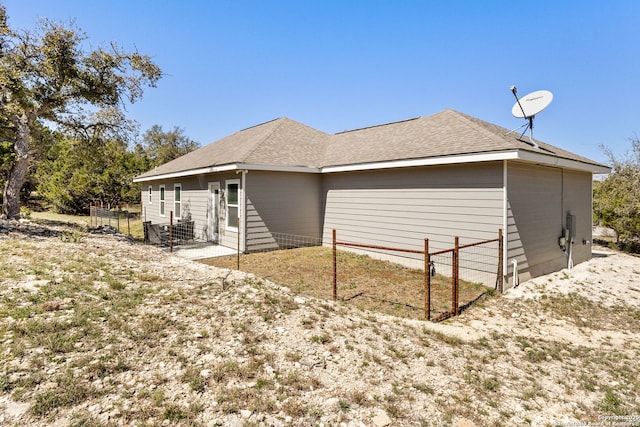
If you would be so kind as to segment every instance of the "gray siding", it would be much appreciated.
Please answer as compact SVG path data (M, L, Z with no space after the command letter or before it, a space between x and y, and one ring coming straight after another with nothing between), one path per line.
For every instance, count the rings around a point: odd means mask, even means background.
M143 211L143 218L154 223L168 223L170 219L169 211L174 210L174 184L181 184L182 215L183 220L189 218L194 221L194 233L196 238L200 240L208 240L209 232L209 217L211 210L208 185L209 182L220 182L220 188L224 191L226 181L232 179L240 179L241 175L233 173L201 175L193 177L188 177L171 180L155 181L151 183L143 183L142 189ZM220 220L220 244L235 248L237 247L237 233L225 229L225 221ZM161 185L165 185L165 217L160 216L159 190ZM148 185L152 185L152 202L148 202Z
M592 174L565 170L563 174L563 209L565 214L570 213L576 217L576 235L574 239L573 254L574 265L591 259L592 227Z
M591 241L591 174L581 173L554 168L509 162L507 183L508 193L508 219L507 246L508 250L506 264L510 281L512 272L512 260L517 259L520 282L567 267L567 258L559 246L558 240L565 225L567 213L575 214L577 222L573 259L576 264L590 258L591 254L590 245L586 243Z
M297 238L288 239L281 234L319 239L321 235L321 217L322 213L321 178L318 174L270 172L251 171L247 175L247 201L247 213L246 217L247 235L247 252L297 245L302 242L297 242Z
M445 166L328 174L324 179L325 207L323 234L325 244L330 244L332 229L337 229L338 240L381 246L423 250L424 238L429 238L430 252L450 248L454 246L454 236L459 236L461 244L497 238L503 219L502 162L495 163ZM416 258L421 256L402 255L411 258Z

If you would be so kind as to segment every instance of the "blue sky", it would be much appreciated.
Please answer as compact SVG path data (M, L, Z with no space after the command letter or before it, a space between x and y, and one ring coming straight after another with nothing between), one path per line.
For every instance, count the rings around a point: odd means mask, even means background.
M475 1L345 0L249 1L35 0L0 0L6 7L12 28L33 28L40 17L61 21L75 20L94 46L114 41L124 48L150 55L166 74L155 89L148 89L143 99L128 109L130 117L138 121L143 131L158 123L167 130L175 126L183 127L186 135L204 145L246 127L285 116L330 133L433 114L448 107L513 130L525 122L510 115L515 100L508 87L517 85L519 96L542 88L554 93L553 103L536 117L533 137L604 163L607 159L598 146L604 144L621 154L630 146L629 139L640 132L640 1Z

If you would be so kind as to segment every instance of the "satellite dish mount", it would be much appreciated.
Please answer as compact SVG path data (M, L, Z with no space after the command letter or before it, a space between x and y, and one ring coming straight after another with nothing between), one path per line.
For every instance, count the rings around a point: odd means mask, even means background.
M514 117L526 119L528 122L521 136L523 136L527 129L529 130L529 137L530 143L533 147L538 148L537 144L533 138L533 122L535 115L544 110L550 104L553 99L553 94L550 92L545 90L541 90L533 92L520 99L517 95L517 88L511 85L510 89L516 99L516 102L512 108L512 113Z

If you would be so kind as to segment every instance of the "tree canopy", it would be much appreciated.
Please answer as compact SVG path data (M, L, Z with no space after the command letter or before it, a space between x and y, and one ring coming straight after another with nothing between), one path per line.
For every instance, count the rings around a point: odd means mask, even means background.
M604 180L594 182L594 217L599 223L614 230L618 236L618 240L640 240L640 140L637 136L631 139L631 150L624 157L617 157L610 150L605 148L605 152L611 161L612 171Z
M145 86L154 87L162 74L160 69L148 56L135 52L126 52L112 42L109 46L86 51L83 46L86 36L72 24L66 25L45 20L33 31L11 29L7 23L6 9L0 4L0 134L3 142L0 153L2 163L0 167L7 169L2 214L8 218L18 218L20 211L20 191L25 182L28 170L38 162L41 141L37 134L37 129L51 124L60 130L67 130L78 137L91 136L93 144L111 140L102 136L109 132L114 132L123 121L101 121L100 117L112 117L114 112L121 111L127 102L133 103L141 97ZM90 116L97 120L87 120Z
M164 132L161 125L154 125L143 135L143 149L150 162L150 168L163 164L190 152L198 148L199 144L184 135L184 129L175 126L171 131Z
M112 123L112 126L86 126L81 135L74 134L58 135L57 142L49 146L40 163L36 177L38 194L46 200L56 212L75 214L87 212L90 203L100 203L109 206L116 206L122 203L140 203L140 186L132 182L133 178L155 166L157 161L166 162L195 149L198 145L183 134L183 130L177 127L167 133L163 132L161 126L155 125L145 134L141 142L132 147L128 142L134 138L135 129L122 122L126 118L114 112L108 117L93 118L92 122ZM149 147L150 136L152 136L153 146ZM120 132L110 132L109 129L116 129Z

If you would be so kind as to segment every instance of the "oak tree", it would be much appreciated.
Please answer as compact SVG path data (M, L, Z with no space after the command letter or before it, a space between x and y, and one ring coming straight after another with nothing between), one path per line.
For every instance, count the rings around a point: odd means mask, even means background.
M597 222L616 231L618 243L622 240L633 241L640 239L640 138L636 137L631 139L631 151L624 156L620 157L614 155L611 150L604 148L605 152L608 156L612 167L612 171L604 180L594 182L594 216Z
M161 125L155 125L146 131L143 137L143 150L150 162L150 168L158 166L186 154L199 148L199 144L186 136L183 129L179 127L175 127L169 131L164 131Z
M87 124L83 119L102 109L123 109L127 102L133 103L141 97L145 86L154 87L161 76L161 70L150 58L135 51L128 53L114 43L87 51L84 44L86 36L72 24L66 25L43 19L35 30L15 30L9 27L5 8L0 4L0 133L11 146L10 153L4 155L5 162L9 162L4 191L2 214L7 218L18 218L20 213L20 193L29 167L35 162L38 140L34 130L42 126L80 131L96 123Z

